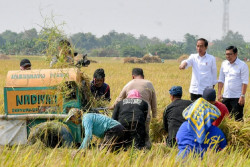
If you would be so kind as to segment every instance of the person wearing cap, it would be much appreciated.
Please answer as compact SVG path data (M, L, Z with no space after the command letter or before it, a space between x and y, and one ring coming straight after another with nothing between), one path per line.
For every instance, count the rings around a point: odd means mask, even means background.
M215 126L219 126L219 125L223 119L224 117L229 115L229 112L227 108L223 103L216 101L216 91L212 88L206 88L203 93L203 98L209 102L214 105L220 110L221 114L221 116L212 123Z
M74 53L72 52L72 48L70 42L66 40L62 40L59 42L58 51L59 49L59 54L57 56L53 56L51 61L50 64L50 68L55 67L57 63L58 68L59 67L67 67L69 65L74 65Z
M140 93L141 97L141 99L145 100L148 103L149 107L149 111L151 110L152 112L152 117L155 118L156 118L157 114L157 103L155 90L152 83L148 80L144 79L144 76L143 69L139 68L133 68L132 73L132 80L125 85L120 93L118 97L115 101L113 105L108 109L114 109L115 105L120 101L121 101L127 97L129 91L135 89ZM150 111L148 113L146 121L146 136L145 143L147 148L150 149L151 147L151 142L149 136L149 128L151 117Z
M191 54L188 59L182 61L179 67L180 70L183 70L191 66L192 66L192 77L190 87L189 89L191 100L194 101L200 97L202 97L202 94L205 88L208 87L212 88L216 85L217 81L217 72L216 61L215 57L211 55L206 52L208 46L208 42L205 38L201 38L197 40L196 46L197 54Z
M226 105L231 115L235 116L235 120L238 121L243 121L243 113L245 101L245 95L247 91L247 87L249 80L249 72L248 65L243 61L238 58L238 49L234 46L230 46L226 48L226 59L228 59L222 62L219 76L218 85L218 100L223 102L222 103ZM224 91L222 96L222 90L224 86Z
M124 133L125 128L117 121L110 118L104 115L95 113L88 113L82 114L84 113L80 110L76 108L71 108L68 114L68 119L67 117L66 122L70 121L77 125L82 123L83 129L84 127L85 136L83 140L81 145L78 150L89 148L88 147L92 139L92 135L94 135L99 138L103 138L104 139L102 143L103 146L110 146L112 150L115 149L115 150L121 147L123 139Z
M169 91L171 102L172 103L168 105L164 111L163 115L163 119L164 129L167 131L168 135L166 139L166 144L170 147L174 146L176 143L176 134L178 130L181 125L185 120L182 115L183 110L187 107L192 103L190 100L185 100L181 99L182 97L182 87L180 86L173 86Z
M20 62L20 70L31 70L31 63L29 59L22 59Z
M97 69L94 73L93 77L93 81L91 83L91 91L94 96L97 100L101 99L109 101L111 100L110 95L110 88L108 84L104 82L105 80L105 74L104 69L101 68Z
M211 124L221 115L219 109L201 97L187 107L183 112L183 116L186 120L180 127L177 133L176 138L179 151L177 157L180 158L185 158L191 151L203 157L204 152L210 149L217 151L219 151L226 147L227 143L224 133L217 127Z
M148 110L148 104L145 100L140 99L141 97L140 93L135 89L128 91L128 93L127 98L126 98L116 104L112 117L115 121L116 120L122 124L126 129L125 136L126 140L126 145L131 145L134 139L134 145L137 149L141 149L146 146L145 145L145 141L146 133L145 124L147 116Z

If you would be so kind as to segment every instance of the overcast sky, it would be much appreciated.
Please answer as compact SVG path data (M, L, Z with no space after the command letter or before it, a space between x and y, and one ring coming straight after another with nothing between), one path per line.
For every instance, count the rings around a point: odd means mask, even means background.
M66 24L63 29L69 35L79 32L85 33L90 32L99 37L113 30L120 33L129 33L133 34L137 37L141 34L151 37L157 37L161 39L168 39L180 41L184 40L184 34L188 33L206 38L210 41L216 39L221 39L222 34L223 6L223 0L198 0L0 0L0 33L9 30L16 32L20 32L28 29L35 28L40 31L39 25L43 25L44 17L51 17L52 13L55 17L56 24L60 24L64 21ZM250 0L230 0L229 11L229 29L234 32L238 32L243 35L245 40L250 42Z

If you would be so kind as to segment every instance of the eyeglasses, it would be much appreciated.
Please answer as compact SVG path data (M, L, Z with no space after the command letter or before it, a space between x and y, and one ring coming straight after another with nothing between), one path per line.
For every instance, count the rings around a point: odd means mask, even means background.
M233 53L227 53L224 55L229 56L231 56L235 54Z

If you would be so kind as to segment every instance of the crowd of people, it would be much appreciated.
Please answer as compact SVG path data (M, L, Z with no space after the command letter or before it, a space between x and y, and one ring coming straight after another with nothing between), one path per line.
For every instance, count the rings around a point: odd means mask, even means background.
M202 156L205 151L210 148L215 148L216 152L222 150L227 144L225 136L218 127L225 116L234 117L236 121L243 121L243 112L245 101L245 96L249 79L249 72L247 64L240 60L237 55L239 50L234 46L230 46L226 48L225 55L226 60L224 60L221 66L219 76L217 81L217 70L215 57L207 53L208 42L204 37L197 40L196 49L198 53L190 55L188 59L182 61L179 66L180 71L192 66L192 76L189 90L190 94L190 100L186 100L182 99L183 93L181 86L172 86L169 90L171 103L166 108L163 113L163 124L164 128L168 134L166 138L166 145L170 147L177 146L179 150L178 157L184 158L191 152L196 152ZM108 108L113 111L112 118L96 113L84 113L79 109L71 109L67 121L71 121L76 124L82 124L85 131L85 137L78 151L82 149L87 149L91 141L93 135L104 139L101 145L106 145L116 150L121 147L125 148L132 145L138 149L151 149L151 144L149 134L149 128L151 117L157 118L157 106L156 93L153 85L150 81L145 79L143 69L135 67L132 71L132 80L126 84L112 106ZM95 70L90 89L94 97L98 100L105 100L110 101L110 87L105 81L105 73L103 68ZM64 41L59 44L66 52L60 54L64 55L62 59L58 56L52 59L51 66L53 66L56 62L64 60L69 63L72 63L72 54L70 48L70 44ZM31 69L31 64L29 60L25 59L20 62L20 70L26 70ZM217 102L216 99L216 92L214 88L218 82Z

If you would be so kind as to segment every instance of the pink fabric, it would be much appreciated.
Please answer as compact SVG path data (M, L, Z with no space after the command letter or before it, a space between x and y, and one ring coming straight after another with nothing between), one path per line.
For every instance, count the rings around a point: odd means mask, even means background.
M140 98L141 96L139 92L135 89L133 89L129 91L127 97L128 98Z

